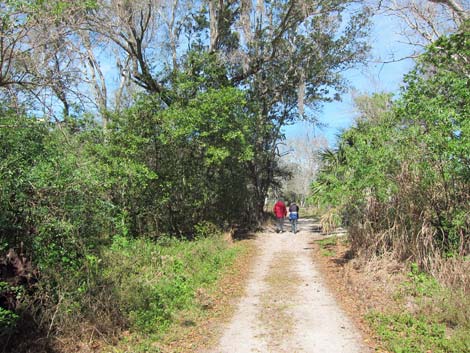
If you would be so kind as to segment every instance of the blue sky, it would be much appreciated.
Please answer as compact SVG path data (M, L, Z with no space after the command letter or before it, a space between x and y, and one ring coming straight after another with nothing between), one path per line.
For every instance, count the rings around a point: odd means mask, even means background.
M345 75L351 86L351 90L356 90L361 93L386 92L398 93L405 74L411 70L414 64L411 59L401 60L396 62L383 64L382 62L409 56L413 49L408 45L403 43L403 37L399 36L400 28L396 18L390 16L378 15L373 18L373 26L370 37L372 48L370 59L365 65L348 71ZM350 92L343 95L341 102L334 102L326 104L318 115L320 122L327 127L314 127L305 123L299 123L285 129L286 136L290 138L310 132L310 136L314 135L325 135L331 146L335 144L337 133L353 124L355 114Z

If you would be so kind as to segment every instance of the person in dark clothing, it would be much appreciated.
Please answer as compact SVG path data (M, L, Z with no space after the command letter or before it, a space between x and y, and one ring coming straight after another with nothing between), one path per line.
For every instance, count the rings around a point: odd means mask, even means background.
M287 215L287 209L284 202L280 199L278 199L278 200L274 206L273 211L275 215L276 219L276 232L282 232L284 231L283 227L284 221L284 219Z
M289 218L291 225L291 232L296 233L298 229L297 227L298 225L299 212L299 208L297 204L294 202L292 202L289 207Z

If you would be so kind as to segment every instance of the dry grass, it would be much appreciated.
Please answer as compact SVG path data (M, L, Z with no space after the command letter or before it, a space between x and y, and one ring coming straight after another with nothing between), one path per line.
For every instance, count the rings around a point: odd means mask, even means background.
M470 330L470 298L464 288L468 288L468 279L470 274L468 261L453 259L433 259L434 278L419 271L412 273L407 263L398 260L396 254L387 253L381 256L357 257L350 259L348 255L348 247L339 243L333 248L335 255L328 257L323 256L319 244L315 253L315 261L319 263L330 287L335 294L342 306L355 320L378 352L387 352L369 323L364 318L370 313L383 313L391 316L409 314L416 318L427 318L430 323L445 324L447 328L447 338L455 335L457 343L460 335L466 335Z
M282 344L285 338L292 334L294 327L294 322L289 312L290 299L296 294L296 289L300 281L299 277L295 275L295 260L290 254L282 253L277 253L274 257L268 274L266 280L268 287L261 299L262 309L260 313L260 320L266 326L268 334L270 338L268 345L269 349L274 349Z
M339 211L335 208L331 208L333 209L330 209L326 212L320 217L320 224L322 229L325 234L329 234L335 230L336 228L340 226L341 222L341 217L338 212Z
M466 294L470 294L470 259L458 258L443 259L442 257L437 257L432 262L432 266L430 269L430 273L441 283L446 287L463 290Z
M362 332L365 342L378 353L388 352L380 347L373 331L365 319L366 314L373 310L382 311L396 306L393 298L394 294L406 277L404 267L391 256L387 256L368 258L350 258L350 246L342 242L338 242L332 249L333 256L327 257L323 256L320 245L316 243L314 254L315 263L320 266L321 272L341 307L353 320Z

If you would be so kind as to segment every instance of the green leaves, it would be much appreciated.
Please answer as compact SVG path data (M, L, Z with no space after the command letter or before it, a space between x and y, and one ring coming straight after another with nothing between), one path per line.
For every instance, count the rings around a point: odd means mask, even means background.
M126 118L122 123L133 130L128 130L129 138L122 135L124 140L135 139L131 136L146 136L147 140L141 143L142 162L159 176L143 193L152 193L152 204L162 211L154 216L162 220L162 232L176 233L191 237L194 232L194 225L205 220L220 222L241 216L239 209L242 195L246 195L247 180L244 162L252 158L251 131L251 118L246 111L245 94L234 88L209 89L198 93L189 99L186 95L181 101L176 101L168 109L160 111L154 107L154 101L149 97L140 102L136 122ZM116 136L122 134L123 130L119 129Z
M142 239L138 240L121 237L115 237L112 245L104 254L104 276L107 280L112 281L117 298L117 302L128 319L133 328L144 332L161 334L173 322L180 312L196 312L202 309L197 296L201 291L209 290L225 267L230 265L239 249L233 247L229 248L220 235L216 235L214 225L202 224L198 227L199 239L192 242L163 238L157 243Z
M0 308L0 332L1 330L0 337L4 334L3 333L8 333L8 329L11 329L15 324L19 317L14 313L1 307Z
M461 342L455 342L446 337L445 325L441 323L428 322L424 317L416 318L409 314L397 314L387 315L375 312L370 314L367 318L377 332L380 338L384 341L386 348L396 353L418 353L427 351L438 352L464 352L455 346L455 344Z
M392 104L388 95L380 94L367 98L361 97L358 102L363 114L358 120L357 125L342 134L336 151L325 154L323 170L314 186L315 198L326 207L338 207L342 210L343 222L349 225L354 246L360 249L378 252L393 250L402 258L413 258L420 263L426 261L426 254L439 249L441 254L456 253L463 256L468 253L470 244L464 236L470 229L469 206L470 152L470 82L466 67L459 64L461 60L468 60L468 50L470 43L468 32L463 31L437 41L421 59L420 64L407 76L401 97Z

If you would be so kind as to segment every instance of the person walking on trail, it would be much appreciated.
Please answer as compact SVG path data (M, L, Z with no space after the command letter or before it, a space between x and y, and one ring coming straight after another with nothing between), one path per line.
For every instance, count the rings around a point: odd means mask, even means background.
M291 232L296 233L298 229L297 229L299 214L299 209L298 205L294 202L292 202L289 207L289 218L291 225Z
M284 232L283 226L284 224L284 219L287 215L287 210L286 206L282 200L280 199L279 198L274 206L273 211L275 215L276 219L276 232Z

